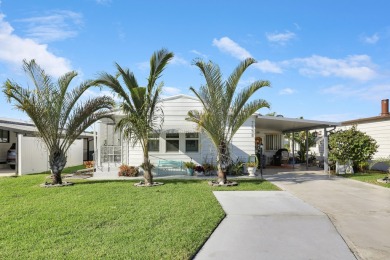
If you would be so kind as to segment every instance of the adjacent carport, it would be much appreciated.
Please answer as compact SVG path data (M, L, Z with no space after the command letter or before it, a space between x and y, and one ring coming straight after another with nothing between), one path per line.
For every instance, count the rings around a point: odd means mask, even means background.
M13 142L16 144L16 159L15 170L7 169L7 173L13 173L16 175L47 171L49 169L46 146L44 144L40 139L36 137L37 129L34 124L23 121L10 119L0 119L0 129L7 131L9 131L7 143L2 143L1 152L6 154L7 151ZM75 141L68 153L68 165L71 166L83 164L83 140L80 139ZM87 133L79 137L82 138L92 138L92 134Z
M328 172L329 168L328 159L328 142L329 130L335 129L335 127L340 125L340 123L321 121L301 119L288 118L282 117L266 116L258 115L256 118L256 129L262 128L263 129L267 129L283 133L283 134L294 133L302 131L306 131L306 137L308 136L308 131L320 129L324 131L324 171ZM308 165L308 142L307 137L306 140L306 165ZM294 153L294 144L293 142L293 155Z

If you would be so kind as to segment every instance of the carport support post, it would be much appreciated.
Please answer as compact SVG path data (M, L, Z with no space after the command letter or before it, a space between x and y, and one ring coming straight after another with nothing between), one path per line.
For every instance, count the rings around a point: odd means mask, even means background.
M292 157L293 155L292 159L293 169L295 168L295 138L294 140L295 136L295 132L292 132Z
M16 166L15 174L21 176L22 174L21 170L22 168L22 162L21 158L22 154L22 148L21 150L23 134L19 133L17 133L16 151L16 157L15 168Z
M306 132L306 138L305 142L306 148L306 169L308 169L308 164L309 160L308 155L308 130L304 131Z
M328 173L327 172L330 174L329 170L328 157L328 133L326 128L324 128L324 173Z

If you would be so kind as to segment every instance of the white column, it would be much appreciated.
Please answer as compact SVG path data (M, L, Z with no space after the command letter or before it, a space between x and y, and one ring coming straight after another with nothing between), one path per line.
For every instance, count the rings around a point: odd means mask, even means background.
M308 169L309 158L308 157L308 148L309 150L308 145L308 137L309 139L308 133L309 135L308 130L304 131L306 132L306 138L305 142L306 150L306 169Z
M22 159L21 161L22 155L22 142L23 134L19 133L17 135L16 152L16 160L15 165L16 167L15 174L21 176L22 174Z
M97 162L97 166L101 166L101 157L100 153L101 141L101 132L102 134L101 127L101 123L99 120L98 125L98 131L99 131L97 135L96 141L95 152L95 157Z
M328 133L326 128L324 128L324 173L327 173L329 171L328 156Z
M96 125L96 121L93 125L93 137L94 153L93 157L94 165L94 172L95 172L97 168L96 169L97 165L97 142Z
M295 136L295 132L293 132L292 135L292 152L293 158L292 162L293 164L293 168L295 168L295 142L294 138Z

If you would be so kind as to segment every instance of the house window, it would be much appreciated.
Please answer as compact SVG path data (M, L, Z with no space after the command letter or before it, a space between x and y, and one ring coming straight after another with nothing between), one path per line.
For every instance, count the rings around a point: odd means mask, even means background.
M185 140L186 148L185 146L186 152L199 152L199 134L197 133L187 133L185 134L186 142Z
M148 150L151 152L159 152L159 134L155 133L150 133L148 139Z
M277 150L281 148L281 135L279 134L268 134L266 135L265 146L265 150Z
M0 129L0 143L9 143L9 131Z
M166 133L166 152L178 152L179 150L179 133Z

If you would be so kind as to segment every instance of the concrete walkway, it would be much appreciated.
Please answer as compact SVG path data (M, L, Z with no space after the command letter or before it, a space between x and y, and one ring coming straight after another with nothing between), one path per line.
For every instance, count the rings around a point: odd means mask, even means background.
M327 214L341 235L358 259L390 259L390 189L361 182L340 177L324 175L321 171L309 171L305 172L286 172L267 176L265 178L297 197L321 211Z
M194 259L284 259L325 259L341 259L346 260L355 258L327 216L321 212L287 192L281 191L224 191L214 193L227 215L214 232Z

